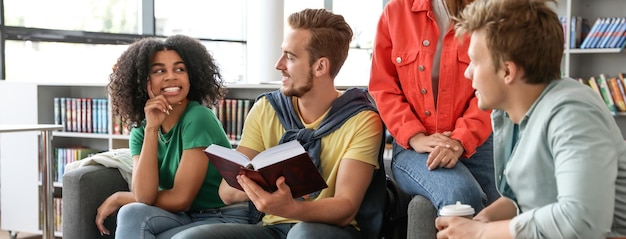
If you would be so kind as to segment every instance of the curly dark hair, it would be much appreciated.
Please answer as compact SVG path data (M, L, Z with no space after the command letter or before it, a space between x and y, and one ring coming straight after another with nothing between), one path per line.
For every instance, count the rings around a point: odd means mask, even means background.
M218 67L212 56L198 40L184 35L175 35L164 40L154 37L142 38L132 43L129 47L117 60L109 77L108 90L110 95L113 114L121 116L130 126L135 126L145 119L144 106L148 99L147 84L151 66L150 61L157 51L174 50L179 54L186 66L190 83L189 93L187 98L209 107L214 105L225 95L226 91L223 85L223 80Z

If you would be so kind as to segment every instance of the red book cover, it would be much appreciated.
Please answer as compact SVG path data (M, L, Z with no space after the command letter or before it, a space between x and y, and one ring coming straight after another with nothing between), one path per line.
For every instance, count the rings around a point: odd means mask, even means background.
M250 160L244 155L234 150L218 145L213 144L204 150L211 162L229 185L243 191L243 189L238 183L236 179L237 175L244 174L253 180L268 192L272 192L277 190L276 181L280 176L284 176L286 184L290 187L292 195L295 198L303 196L323 189L328 187L306 151L302 147L298 141L291 141L268 149L260 153L254 158Z

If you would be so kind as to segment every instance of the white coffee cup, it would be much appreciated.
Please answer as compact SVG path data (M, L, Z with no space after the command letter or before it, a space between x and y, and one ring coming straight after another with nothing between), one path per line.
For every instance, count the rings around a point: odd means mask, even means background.
M464 204L457 200L456 204L447 205L441 208L439 212L440 216L452 216L465 217L471 219L473 216L475 211L470 205Z

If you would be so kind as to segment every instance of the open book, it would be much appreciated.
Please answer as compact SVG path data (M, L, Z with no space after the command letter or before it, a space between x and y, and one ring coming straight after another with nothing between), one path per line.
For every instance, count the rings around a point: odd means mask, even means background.
M286 184L290 187L292 195L295 198L311 193L315 192L328 187L326 183L311 160L311 158L298 141L294 140L270 148L260 153L251 160L238 151L214 144L206 148L205 152L208 156L210 161L216 168L228 184L233 187L243 191L242 187L237 183L236 175L244 174L253 180L268 192L272 192L277 190L276 181L280 176L284 176Z

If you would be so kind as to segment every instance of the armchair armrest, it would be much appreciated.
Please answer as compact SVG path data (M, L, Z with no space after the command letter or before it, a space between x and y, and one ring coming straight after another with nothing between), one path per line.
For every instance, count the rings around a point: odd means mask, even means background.
M97 213L97 209L107 197L118 191L129 191L128 184L123 178L117 168L109 168L99 165L90 165L78 168L68 172L63 175L62 204L63 239L79 239L102 238L98 229L95 223L95 218ZM110 238L114 238L115 227L116 223L116 214L108 217L105 221L105 225L111 232Z
M415 195L409 203L408 208L408 222L414 223L408 227L408 235L412 235L411 238L435 238L436 236L437 230L435 226L435 220L437 216L437 209L433 205L428 198L420 195Z

